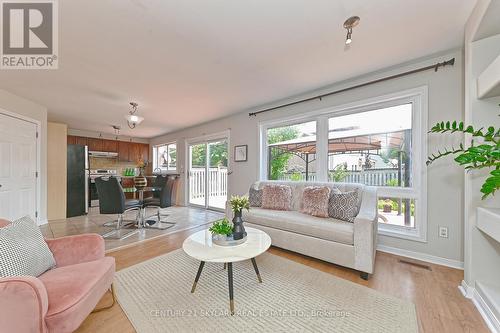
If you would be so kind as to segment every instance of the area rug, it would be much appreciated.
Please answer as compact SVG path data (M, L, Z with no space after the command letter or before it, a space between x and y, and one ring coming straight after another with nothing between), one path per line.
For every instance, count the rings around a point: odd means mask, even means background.
M399 332L418 332L417 322L414 304L376 291L272 254L265 253L256 258L263 282L259 283L250 261L233 263L235 315L231 316L229 312L229 303L227 273L222 264L206 263L194 293L190 293L199 263L180 249L117 272L115 286L118 301L138 333L161 332Z

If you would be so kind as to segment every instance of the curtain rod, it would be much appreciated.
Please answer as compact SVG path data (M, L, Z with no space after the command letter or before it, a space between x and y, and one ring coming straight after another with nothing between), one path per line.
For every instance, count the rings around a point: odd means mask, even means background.
M394 79L420 72L426 71L432 69L437 72L440 67L444 67L448 65L453 66L455 62L455 58L432 65L427 66L401 73L378 79L360 84L327 93L304 99L272 107L254 112L250 112L248 116L256 116L259 114L290 106L318 99L320 100L325 97L351 90L382 82L385 81Z

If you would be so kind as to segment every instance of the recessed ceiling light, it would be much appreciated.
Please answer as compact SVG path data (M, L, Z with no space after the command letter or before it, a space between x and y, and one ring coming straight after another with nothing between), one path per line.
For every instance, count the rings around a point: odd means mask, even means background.
M357 16L353 16L349 18L344 22L343 27L347 30L346 41L345 39L345 44L348 45L352 43L352 35L353 27L357 26L359 24L360 18Z

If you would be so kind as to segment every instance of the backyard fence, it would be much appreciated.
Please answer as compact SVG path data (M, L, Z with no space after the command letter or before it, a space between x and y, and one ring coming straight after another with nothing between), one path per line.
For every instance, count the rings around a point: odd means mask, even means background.
M340 182L359 183L372 186L385 186L394 182L397 186L398 176L398 169L386 168L382 169L371 169L360 171L345 171L345 178ZM305 172L300 173L296 172L297 173L287 173L280 175L279 180L283 180L288 181L292 180L297 181L305 181L306 179ZM309 173L308 180L311 181L316 181L316 174L313 172ZM332 174L334 170L329 170L329 178L331 182L333 179ZM404 180L404 169L401 172L401 179Z

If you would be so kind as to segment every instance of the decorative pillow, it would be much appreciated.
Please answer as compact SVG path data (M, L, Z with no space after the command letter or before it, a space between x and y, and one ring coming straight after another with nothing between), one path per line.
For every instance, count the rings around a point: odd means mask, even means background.
M55 260L39 228L28 215L15 221L0 229L0 278L4 277L21 276L32 276L36 277L55 266Z
M300 212L314 216L328 218L329 216L328 212L329 208L330 188L325 186L309 186L304 188L303 192Z
M261 207L262 205L262 196L263 192L262 189L254 189L252 185L249 190L249 202L251 207Z
M332 191L330 197L329 201L328 214L330 217L338 219L349 222L353 223L358 211L357 205L358 191L343 192L337 191Z
M276 210L290 210L291 205L292 193L290 186L284 185L277 185L265 185L262 189L262 208Z

